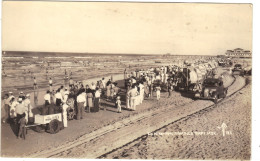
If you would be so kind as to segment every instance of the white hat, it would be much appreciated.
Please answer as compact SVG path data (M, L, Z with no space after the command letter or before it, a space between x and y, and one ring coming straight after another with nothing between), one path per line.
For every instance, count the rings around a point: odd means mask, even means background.
M18 94L24 94L22 91Z
M10 94L14 93L10 91L9 94Z
M26 97L30 97L30 94L27 94Z

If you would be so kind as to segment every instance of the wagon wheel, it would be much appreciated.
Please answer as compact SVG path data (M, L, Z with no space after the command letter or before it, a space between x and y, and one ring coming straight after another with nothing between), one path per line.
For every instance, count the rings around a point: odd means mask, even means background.
M59 132L61 127L60 128L60 124L58 120L56 119L52 120L49 124L49 132L52 134L58 133Z

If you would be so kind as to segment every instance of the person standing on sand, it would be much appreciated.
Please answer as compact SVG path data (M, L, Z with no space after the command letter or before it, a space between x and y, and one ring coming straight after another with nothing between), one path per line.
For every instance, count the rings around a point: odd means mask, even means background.
M62 93L61 95L60 90L59 88L56 92L55 96L56 100L55 103L56 101L56 106L61 106L62 101L63 103Z
M66 88L68 87L65 87L64 96L64 103L66 103L68 99L69 93L68 89Z
M149 86L149 97L152 98L153 96L153 84L152 82Z
M159 84L155 89L156 89L157 102L158 101L160 100L160 94L161 88Z
M111 84L107 84L106 88L107 88L106 94L107 100L109 100L111 96Z
M139 82L139 87L140 93L139 91L140 95L140 103L141 105L144 99L144 87L143 82Z
M96 88L95 96L94 103L94 110L95 108L94 112L99 112L99 106L101 93L101 89Z
M167 86L169 87L167 87L168 89L168 98L171 97L173 89L173 87L172 83L169 82Z
M79 95L77 97L77 120L83 119L84 104L86 102L86 98L85 97L83 94L84 90L81 89L79 92Z
M51 104L51 97L50 92L48 89L45 95L44 94L45 106L47 106Z
M19 124L20 119L24 116L22 115L27 112L27 109L26 109L22 100L22 98L19 98L18 101L18 105L17 103L15 111L17 116L16 117L16 122L18 126L17 129L18 132L20 130L19 127L20 129Z
M127 78L127 69L125 67L124 74L124 80L128 79Z
M111 83L110 87L111 85L110 92L111 100L113 100L114 99L115 91L114 89L115 85L116 84L112 83Z
M49 78L49 85L50 91L52 91L52 87L53 83L52 78Z
M34 80L33 88L34 86L34 90L37 88L38 89L36 77L35 76L33 82Z
M120 113L121 113L121 103L120 96L117 96L116 100L115 105L117 109L117 112Z
M69 106L65 103L62 105L62 110L63 118L62 116L63 122L64 127L68 127L67 122L67 110Z
M10 108L8 99L9 95L7 94L5 94L3 102L4 102L3 107L4 105L5 114L5 118L4 116L3 123L4 123L8 122L10 113L9 110L10 112Z
M105 78L103 77L101 81L102 83L103 88L101 89L105 89L106 85Z
M134 85L131 87L133 88L128 91L128 95L130 96L130 109L135 110L136 110L136 103L137 89L135 85Z
M90 86L86 85L86 96L87 102L86 106L88 107L88 111L90 114L91 108L93 108L93 95L92 90L88 87Z
M18 122L19 130L18 134L17 139L20 139L21 136L25 141L25 131L26 121L27 123L26 119L26 115L24 112L21 116L20 120Z
M126 108L129 109L130 107L129 103L130 105L130 95L128 91L130 90L126 90Z
M71 89L74 83L72 78L70 78L69 82L69 86Z
M26 114L25 112L26 116L25 117L27 123L29 121L29 117L33 117L32 108L30 100L30 94L27 94L25 100L24 101L24 105L27 110Z
M64 92L64 88L63 84L60 88L60 92L62 96L62 100L64 101L64 96L65 96Z

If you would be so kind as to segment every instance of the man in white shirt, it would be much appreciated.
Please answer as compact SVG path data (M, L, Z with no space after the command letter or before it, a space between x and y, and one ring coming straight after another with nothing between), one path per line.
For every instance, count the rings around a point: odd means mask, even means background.
M96 90L96 86L94 82L93 81L90 87L91 90Z
M82 93L84 93L84 89L82 89L79 91L79 95L77 97L77 120L82 119L83 119L84 103L85 105L86 99L86 98L84 94Z
M63 98L60 92L60 89L58 89L55 95L56 100L55 103L56 101L56 106L60 106L63 101Z
M31 112L32 108L30 100L30 94L27 94L25 100L24 101L24 105L27 110L26 114L25 112L26 116L25 117L27 123L29 119L29 117L33 117L32 114L33 116L32 110Z
M69 92L67 88L65 88L64 95L64 103L66 103L69 95Z
M64 103L62 107L63 111L62 109L63 113L63 123L64 127L68 127L67 122L67 108L69 107L65 102L65 105Z
M140 102L142 105L142 103L144 99L144 87L143 82L141 82L139 83L140 93Z
M103 89L105 89L106 85L105 78L102 78L101 83L102 81Z
M45 95L44 94L45 106L52 104L51 103L51 99L50 92L48 89Z

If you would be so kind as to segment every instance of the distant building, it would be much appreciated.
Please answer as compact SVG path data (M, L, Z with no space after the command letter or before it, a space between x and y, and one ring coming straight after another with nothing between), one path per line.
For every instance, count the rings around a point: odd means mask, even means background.
M226 56L231 57L251 57L252 55L251 51L250 50L246 50L239 48L237 48L233 50L227 50L226 52Z

